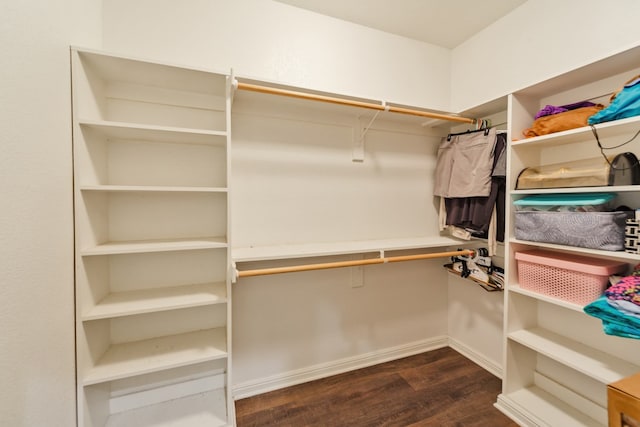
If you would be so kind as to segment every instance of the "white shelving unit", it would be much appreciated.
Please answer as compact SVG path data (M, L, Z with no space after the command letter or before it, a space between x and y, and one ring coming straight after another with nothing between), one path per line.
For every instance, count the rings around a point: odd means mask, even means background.
M640 262L640 256L623 252L613 252L518 240L514 238L514 211L513 206L507 220L506 264L507 282L505 297L504 371L502 392L495 406L523 426L607 426L606 385L640 370L640 341L605 335L600 320L584 314L582 306L537 293L519 286L515 252L537 248L622 261L633 265ZM523 140L521 132L533 123L535 113L547 104L560 105L589 99L606 104L610 93L639 72L637 59L640 49L635 48L518 92L509 96L510 148L508 158L508 204L529 194L589 192L617 192L617 204L640 208L640 188L634 186L515 190L518 175L524 168L601 156L590 127L586 127ZM640 128L640 118L636 117L595 125L600 139L604 147L616 146L632 138ZM605 153L611 155L629 151L640 156L640 137L628 144Z
M233 401L229 390L231 366L231 334L229 214L230 117L231 81L227 74L181 67L72 48L76 270L76 308L78 416L79 426L218 426L235 424Z

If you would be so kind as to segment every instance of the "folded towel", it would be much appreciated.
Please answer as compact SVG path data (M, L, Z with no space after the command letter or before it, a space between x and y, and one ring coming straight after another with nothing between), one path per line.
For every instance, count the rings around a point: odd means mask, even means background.
M604 332L609 335L614 335L629 338L640 339L640 318L626 315L610 305L607 301L606 295L599 298L583 308L584 312L592 316L602 320Z
M614 92L610 104L606 108L601 110L588 118L589 125L636 116L640 114L640 85L639 76L636 76L628 81L620 91Z
M603 320L603 329L606 334L620 337L636 339L640 339L640 330L638 329L631 328L627 326L609 322Z
M621 313L639 318L640 318L640 306L632 302L624 300L613 300L608 298L607 301L610 305L620 311Z

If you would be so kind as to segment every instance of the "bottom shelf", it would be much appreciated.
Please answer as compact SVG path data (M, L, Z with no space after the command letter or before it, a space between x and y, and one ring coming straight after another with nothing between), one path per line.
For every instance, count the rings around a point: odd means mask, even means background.
M79 427L127 427L131 426L140 427L200 427L234 425L234 410L232 398L228 389L227 360L215 360L201 363L88 386L80 386L79 391Z
M227 421L225 390L223 388L147 406L111 415L106 423L105 427L128 427L132 426L141 427L215 427L231 425Z
M603 427L603 424L593 419L540 388L535 386L532 386L515 391L508 394L503 394L499 395L495 406L502 412L523 426L541 426L546 425L551 426L574 427Z

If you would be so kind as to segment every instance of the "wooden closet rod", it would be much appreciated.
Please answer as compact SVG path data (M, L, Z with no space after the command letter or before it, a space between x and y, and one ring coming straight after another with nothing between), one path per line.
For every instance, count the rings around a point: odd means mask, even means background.
M281 89L247 83L237 82L237 89L269 94L285 96L301 99L311 100L343 105L365 108L382 111L388 111L398 113L424 117L472 124L476 123L476 119L450 115L429 112L387 105L364 102L340 98Z
M323 263L271 268L250 270L237 271L238 278L247 277L285 273L315 270L359 266L407 261L467 255L472 257L476 252L473 250L464 250L413 255L385 257L369 259L345 261Z

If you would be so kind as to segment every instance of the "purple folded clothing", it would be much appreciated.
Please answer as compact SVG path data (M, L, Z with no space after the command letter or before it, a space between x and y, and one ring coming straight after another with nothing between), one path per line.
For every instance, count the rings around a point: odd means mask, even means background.
M543 108L535 115L535 119L542 117L556 114L575 109L585 107L593 106L597 104L587 101L582 101L576 103L560 106L547 105Z
M539 111L537 113L535 116L535 119L546 116L556 114L563 112L568 111L568 109L551 105L547 105Z

